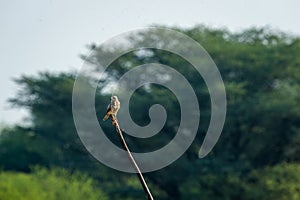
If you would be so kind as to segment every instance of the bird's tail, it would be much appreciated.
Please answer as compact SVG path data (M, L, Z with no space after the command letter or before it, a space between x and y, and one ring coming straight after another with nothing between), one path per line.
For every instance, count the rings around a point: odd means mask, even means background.
M106 121L109 117L111 115L108 114L107 113L103 119L103 121Z

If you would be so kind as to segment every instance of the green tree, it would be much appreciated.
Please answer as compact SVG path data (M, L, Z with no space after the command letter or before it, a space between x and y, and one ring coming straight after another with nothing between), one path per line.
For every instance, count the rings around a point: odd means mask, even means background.
M99 81L95 107L99 121L109 137L116 145L120 145L118 139L109 123L100 122L110 98L104 91L106 87L132 68L141 64L155 62L171 66L183 74L191 84L198 98L201 111L201 122L196 139L186 153L171 165L159 171L146 174L146 178L154 190L154 197L161 199L197 199L201 198L220 199L252 199L251 193L246 193L249 181L240 177L246 177L269 166L276 166L286 162L293 163L299 162L300 124L300 112L298 104L300 97L300 57L300 38L267 28L254 28L238 33L233 33L229 31L198 26L190 29L175 28L202 44L216 63L222 75L226 89L228 101L226 123L219 141L211 153L203 159L198 159L198 152L210 120L210 99L205 83L188 62L171 53L155 49L146 49L147 53L136 51L130 52L116 59L108 68L105 78ZM81 170L94 177L112 199L131 198L143 198L142 190L136 184L133 188L128 180L135 182L135 176L108 169L91 157L82 145L76 133L72 116L72 90L75 77L74 73L63 73L57 74L41 73L37 76L22 76L16 81L22 88L17 96L10 101L16 106L26 107L31 112L31 124L27 126L18 126L2 130L0 138L0 168L26 171L30 171L30 166L36 164L48 167L57 166L71 170ZM130 107L134 120L141 125L149 124L148 108L156 102L164 105L168 113L167 122L160 133L150 139L138 139L127 135L126 139L131 149L136 152L153 150L167 144L174 136L180 121L179 105L174 94L163 87L155 85L138 89L131 98ZM85 61L99 67L101 63L101 58L112 50L96 47L92 57L82 56ZM142 40L157 39L160 32L142 33L136 38L131 38L129 42L138 43ZM274 173L267 173L265 180L274 178ZM178 41L173 41L178 48L182 48ZM220 186L224 182L228 184ZM112 51L121 50L117 48Z

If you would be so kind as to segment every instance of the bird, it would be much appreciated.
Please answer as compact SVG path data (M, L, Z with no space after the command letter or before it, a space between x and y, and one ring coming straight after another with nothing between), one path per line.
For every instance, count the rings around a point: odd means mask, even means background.
M117 96L112 96L111 99L111 101L107 108L106 114L105 115L103 119L103 121L107 120L111 115L115 117L117 113L120 108L120 103Z

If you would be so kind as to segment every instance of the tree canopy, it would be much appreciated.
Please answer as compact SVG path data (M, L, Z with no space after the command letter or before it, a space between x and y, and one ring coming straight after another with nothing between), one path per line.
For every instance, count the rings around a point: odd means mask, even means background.
M300 37L267 28L252 28L235 34L227 30L198 26L191 29L173 28L186 34L202 45L211 56L219 69L225 84L227 99L227 113L225 125L221 137L212 152L206 158L198 159L198 152L208 127L211 113L209 94L204 82L187 61L171 53L155 49L147 49L148 54L142 54L137 51L130 52L120 57L111 64L106 73L106 79L99 81L95 108L100 123L107 135L116 145L120 145L112 126L101 121L109 101L109 94L103 92L106 86L135 66L146 63L156 62L174 67L189 80L198 98L201 111L201 123L195 140L185 154L167 168L144 175L150 184L155 199L272 199L298 199L300 194L299 190L300 132ZM95 160L83 146L76 132L72 115L72 90L76 76L73 72L65 73L42 72L37 75L20 77L15 81L21 88L18 94L9 101L15 106L28 108L30 115L30 124L3 128L0 137L0 168L4 170L23 172L32 173L32 166L38 165L49 169L59 167L72 172L79 171L93 178L106 196L110 199L144 199L143 193L134 175L118 172L107 167ZM165 88L154 84L137 89L130 101L130 111L137 114L132 116L137 124L144 125L149 123L148 111L150 106L157 103L162 104L168 112L167 123L158 135L147 139L139 139L126 135L126 140L133 151L138 152L149 151L164 145L176 134L176 128L180 122L179 104L175 96ZM106 50L92 45L95 52L92 57L82 56L87 62L97 63ZM147 33L142 33L139 38L131 38L132 42L138 43ZM16 176L10 180L19 180Z

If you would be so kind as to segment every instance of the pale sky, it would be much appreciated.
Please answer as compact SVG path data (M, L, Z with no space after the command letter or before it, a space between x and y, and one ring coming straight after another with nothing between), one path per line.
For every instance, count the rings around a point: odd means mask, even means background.
M153 0L149 1L135 0L111 0L107 1L95 0L30 0L22 1L12 0L8 1L0 0L0 65L1 69L0 78L1 89L0 98L0 123L10 124L22 122L27 112L19 109L12 109L6 101L10 97L16 95L17 87L12 81L12 77L18 77L22 74L33 75L40 71L64 71L80 69L82 62L78 55L87 52L85 45L95 42L99 44L113 36L126 31L155 24L184 27L191 27L197 24L203 24L215 27L225 27L233 31L237 31L254 26L263 26L268 25L274 28L300 35L300 0L187 0L183 1L167 0Z

